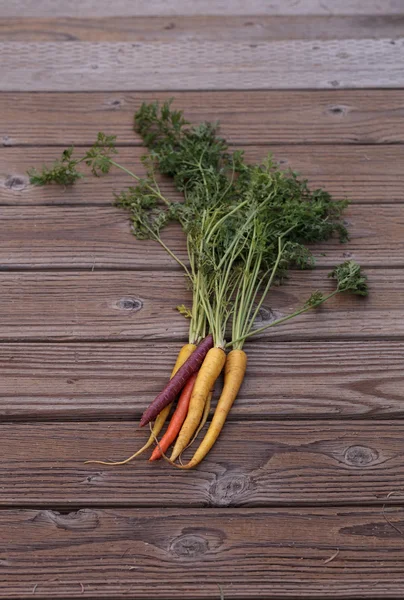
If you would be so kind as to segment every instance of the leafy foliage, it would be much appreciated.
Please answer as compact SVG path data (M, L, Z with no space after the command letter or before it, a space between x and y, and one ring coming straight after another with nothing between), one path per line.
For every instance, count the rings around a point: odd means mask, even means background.
M233 340L249 335L254 325L254 319L272 284L283 281L291 267L310 268L314 267L314 259L307 245L326 240L335 235L343 242L347 241L348 233L341 219L341 215L348 201L333 201L329 193L321 189L310 190L307 180L300 179L296 172L283 172L270 156L260 165L247 165L242 152L230 153L226 143L218 134L216 124L204 123L196 127L189 127L181 112L172 111L170 102L160 106L156 103L143 105L135 117L135 127L151 151L161 173L172 177L177 188L184 193L184 204L164 209L170 220L178 220L187 234L193 254L197 257L199 268L213 284L215 297L210 308L215 316L220 312L220 319L228 318L233 312ZM309 308L319 305L326 298L319 292L314 292L305 305ZM339 286L339 291L352 289L352 279ZM256 301L260 289L262 294L257 306Z
M310 308L314 308L320 305L324 300L324 295L321 291L317 290L311 294L311 295L306 302L305 301L304 307Z
M192 317L192 311L183 304L176 306L176 310L182 315L186 318L191 319Z
M63 151L61 158L55 161L51 167L43 166L42 170L30 169L28 172L31 184L40 186L54 183L66 186L73 184L84 175L77 170L77 166L83 162L90 167L92 173L96 176L108 173L111 167L112 156L117 153L115 146L115 136L108 136L99 131L96 141L86 154L80 158L73 158L74 147L72 146Z
M343 263L338 266L332 271L329 273L329 277L336 280L337 284L337 288L339 292L349 292L357 295L364 296L368 295L367 277L362 273L359 265L355 262L351 260Z
M28 171L30 182L34 185L46 185L51 183L55 183L60 185L67 186L72 184L83 176L76 168L79 161L72 158L74 147L72 146L63 151L61 158L55 161L51 167L43 166L41 172L34 168L33 168Z
M96 176L108 173L111 167L111 157L117 153L115 146L116 136L108 136L101 132L99 132L95 143L86 154L83 159L87 166L91 167L91 172Z
M192 287L193 299L192 312L181 305L178 310L191 320L190 338L197 340L204 332L206 318L217 345L223 345L226 325L232 319L232 335L241 349L244 339L255 333L254 320L272 285L283 282L291 268L308 269L315 265L309 245L337 236L342 243L348 240L348 233L341 219L347 201L334 201L328 192L321 189L310 190L308 182L291 171L282 171L270 154L262 164L249 165L241 151L230 151L225 140L219 136L217 123L205 123L192 127L180 111L173 109L171 100L160 105L156 102L142 105L135 116L135 128L149 149L149 155L142 159L147 176L140 178L114 160L116 154L115 137L99 133L95 144L80 158L73 158L73 147L67 149L53 166L30 172L31 182L38 185L53 183L70 185L82 176L76 167L83 161L95 176L108 173L113 165L136 179L136 184L115 195L116 204L130 213L133 235L140 239L155 239L182 266ZM336 293L348 291L360 295L367 294L366 280L356 263L349 261L337 267L329 275L337 281ZM189 268L165 245L161 237L162 230L171 221L179 221L187 239ZM156 169L162 174L172 178L176 187L183 195L183 202L170 202L162 193L157 182ZM285 320L320 305L330 297L316 290L303 306Z

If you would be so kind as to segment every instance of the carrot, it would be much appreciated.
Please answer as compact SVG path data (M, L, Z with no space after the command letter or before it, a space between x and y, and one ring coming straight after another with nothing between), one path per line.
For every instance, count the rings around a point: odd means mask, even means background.
M185 385L178 401L176 409L171 418L170 423L164 435L159 442L159 446L156 446L149 460L154 461L162 457L162 452L165 452L173 442L177 436L186 417L188 410L190 400L195 381L197 377L197 373L194 373L190 378ZM151 434L152 439L158 435L154 433L154 427ZM162 412L166 410L164 408Z
M172 403L165 407L158 415L152 429L148 440L138 451L123 461L112 462L93 460L85 461L85 464L93 463L116 466L126 464L130 462L145 451L151 446L163 427L171 408ZM179 353L174 367L171 374L171 379L194 351L195 351L196 347L194 344L186 344L181 349Z
M184 451L185 451L193 445L197 438L198 438L199 434L205 425L208 418L211 406L211 402L213 394L213 390L209 394L205 404L204 410L201 421L194 435L189 443L186 447ZM181 462L181 455L180 454L179 459Z
M213 337L209 334L200 343L195 350L178 370L164 389L155 399L143 414L140 422L140 426L146 425L151 421L169 404L176 398L192 375L198 371L208 352L213 347Z
M247 363L247 354L242 350L237 349L230 352L227 357L225 368L225 377L224 386L215 411L212 421L204 438L191 460L185 465L177 466L184 469L191 469L198 465L205 457L214 445L222 429L228 414L237 396L245 375Z
M183 452L196 430L201 420L207 398L226 361L226 354L222 348L216 347L209 350L203 363L199 371L192 393L188 413L177 439L170 460L173 461Z

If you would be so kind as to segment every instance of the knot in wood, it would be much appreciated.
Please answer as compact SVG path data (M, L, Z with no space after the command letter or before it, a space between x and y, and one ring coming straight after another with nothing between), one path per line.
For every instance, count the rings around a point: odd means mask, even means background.
M143 308L143 301L137 298L123 298L119 300L117 304L118 308L122 310L133 311L135 312L141 310L142 306Z
M172 543L170 548L173 553L180 557L185 558L195 558L200 556L204 554L208 551L209 547L208 541L203 537L199 535L193 534L184 534L175 539Z
M253 487L253 484L251 480L247 475L241 474L228 474L221 477L214 483L210 491L211 497L211 505L218 506L238 505L249 496Z
M24 176L14 175L8 175L5 181L5 187L17 191L23 190L27 185L28 181Z
M362 467L367 466L377 461L379 455L377 451L371 448L359 445L355 445L348 448L345 452L344 458L347 464L357 467Z
M282 317L283 315L281 312L271 308L267 308L263 306L259 310L258 314L255 320L256 325L258 323L265 324L270 323Z
M32 522L39 523L53 524L59 529L75 531L89 531L98 527L99 523L99 518L97 512L89 509L81 509L77 511L72 511L66 514L55 511L49 510L40 511L32 520Z

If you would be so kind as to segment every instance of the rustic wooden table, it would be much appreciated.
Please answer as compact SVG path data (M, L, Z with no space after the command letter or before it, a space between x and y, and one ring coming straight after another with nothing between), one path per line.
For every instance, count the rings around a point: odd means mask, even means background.
M404 66L404 5L402 0L318 0L284 1L88 0L2 0L0 4L0 415L0 598L219 599L250 598L402 598L404 591L404 305ZM367 300L342 298L318 312L272 331L251 346L248 376L221 440L198 470L184 473L140 460L123 469L82 464L89 457L118 459L129 455L148 435L135 427L137 418L167 377L187 328L172 308L186 295L182 274L155 244L137 242L130 234L126 215L112 207L112 192L130 183L122 173L80 182L72 189L32 188L25 174L28 167L52 160L66 145L89 146L99 130L117 135L121 160L140 174L143 149L132 129L133 114L142 101L173 96L192 122L220 119L224 136L255 160L271 151L282 164L300 171L312 184L353 200L347 214L352 240L344 247L333 241L316 250L319 267L314 273L299 273L273 295L271 308L286 313L310 289L325 285L326 269L349 256L365 265L372 292ZM185 247L175 226L166 235L180 254Z

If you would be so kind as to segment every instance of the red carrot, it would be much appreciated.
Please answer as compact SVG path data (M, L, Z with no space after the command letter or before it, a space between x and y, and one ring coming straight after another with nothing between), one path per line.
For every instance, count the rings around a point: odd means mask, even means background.
M213 338L210 333L197 347L196 349L167 384L163 391L159 394L142 415L140 422L141 427L145 426L158 415L164 407L171 403L179 394L189 379L200 367L207 353L213 346Z
M175 410L172 416L166 432L161 439L158 446L156 446L149 460L153 461L161 458L163 452L165 453L177 436L187 415L190 400L195 381L197 377L197 373L194 373L185 385L182 391Z

